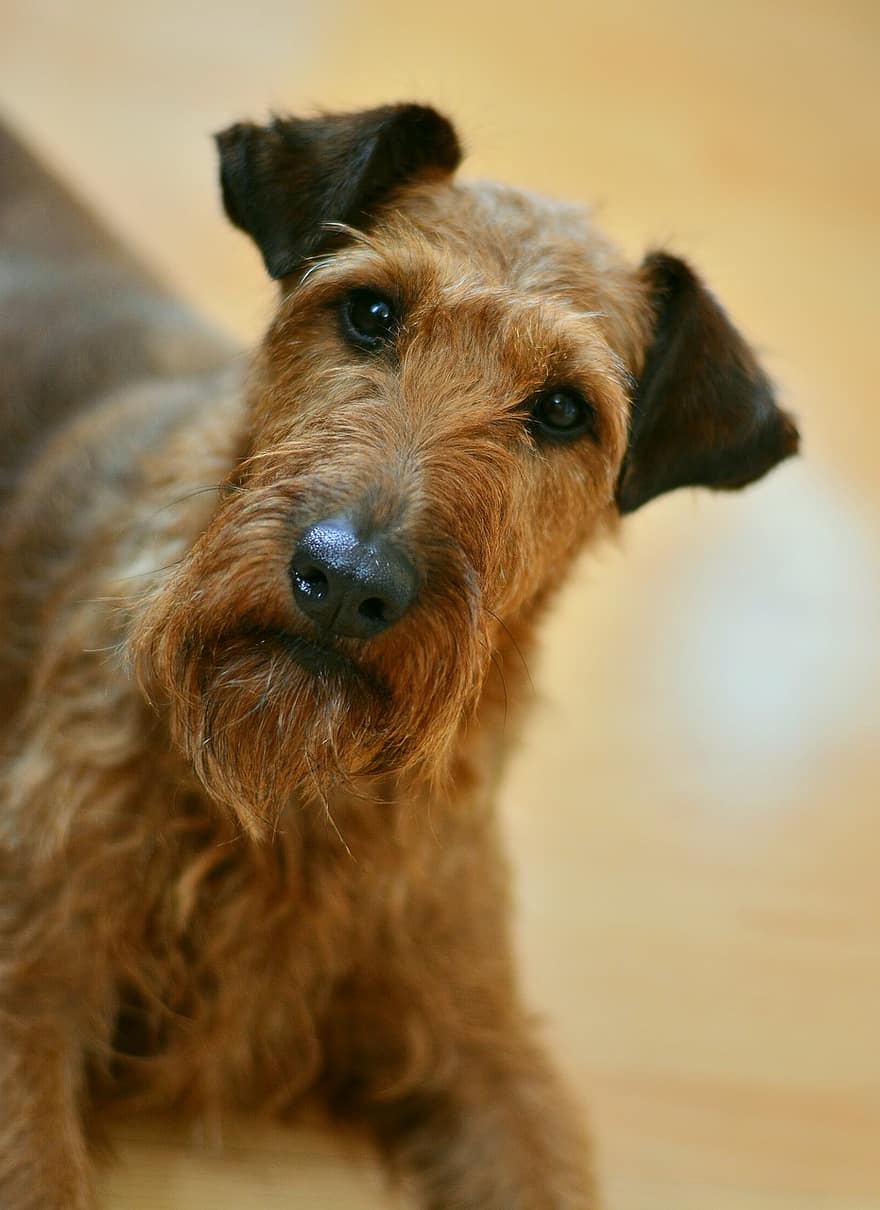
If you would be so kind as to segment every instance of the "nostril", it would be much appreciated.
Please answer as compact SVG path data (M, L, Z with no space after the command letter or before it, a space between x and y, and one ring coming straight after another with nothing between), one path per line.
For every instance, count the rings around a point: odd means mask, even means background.
M328 577L321 569L314 565L308 565L304 567L293 566L294 574L301 589L306 592L314 599L322 599L326 594L329 587Z
M358 605L358 613L364 618L369 621L376 622L383 622L386 618L386 605L384 601L377 597L373 597L365 600Z

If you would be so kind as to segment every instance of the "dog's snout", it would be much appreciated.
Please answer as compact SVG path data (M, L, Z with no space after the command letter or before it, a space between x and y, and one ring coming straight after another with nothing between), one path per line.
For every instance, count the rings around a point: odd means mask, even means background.
M409 559L382 534L373 534L366 538L359 538L352 522L346 517L335 517L310 526L301 536L290 565L290 573L294 597L300 609L322 630L333 635L365 639L377 635L398 621L412 605L418 589L416 572Z

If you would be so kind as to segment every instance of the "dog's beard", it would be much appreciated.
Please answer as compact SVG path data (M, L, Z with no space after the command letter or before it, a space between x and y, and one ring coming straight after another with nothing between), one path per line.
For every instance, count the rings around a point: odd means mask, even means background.
M375 767L382 744L384 692L358 675L331 668L321 674L301 667L286 636L256 634L224 638L194 657L184 656L181 676L194 682L195 692L175 699L172 711L172 730L202 782L214 797L234 809L251 831L274 824L289 801L298 795L327 794L337 781L354 779Z
M443 780L453 739L473 713L490 665L490 647L472 577L462 557L444 552L441 570L410 614L389 631L364 645L347 639L330 645L293 622L284 554L288 547L275 526L263 524L244 540L240 529L223 526L197 544L190 557L148 603L136 626L133 644L139 678L156 705L167 704L172 735L212 798L232 809L246 832L260 836L273 829L292 801L327 803L340 788L370 794L369 780L397 774L436 788Z

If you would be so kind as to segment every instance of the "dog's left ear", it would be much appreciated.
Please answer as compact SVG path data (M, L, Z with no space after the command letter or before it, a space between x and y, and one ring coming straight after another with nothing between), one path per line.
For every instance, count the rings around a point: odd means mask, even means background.
M403 103L351 114L325 115L310 119L277 118L266 128L249 123L236 124L215 136L220 156L223 200L228 217L256 241L271 277L280 279L292 273L305 257L313 255L327 239L325 224L338 222L362 227L392 190L429 174L448 175L454 171L462 156L457 136L449 121L430 107Z
M797 452L799 437L793 419L777 407L770 384L747 344L707 288L683 261L660 252L648 255L641 270L651 302L655 326L633 400L628 448L617 484L616 499L620 514L632 512L655 496L678 487L703 485L716 489L737 489L759 478L778 463Z

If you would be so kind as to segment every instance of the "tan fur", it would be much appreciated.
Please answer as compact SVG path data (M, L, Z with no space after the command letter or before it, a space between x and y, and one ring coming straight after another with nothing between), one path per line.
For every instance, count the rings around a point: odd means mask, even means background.
M290 1115L308 1100L369 1131L433 1210L585 1210L595 1204L583 1134L519 1000L509 938L507 873L498 843L492 799L526 687L522 670L540 616L584 544L616 522L615 487L627 447L631 380L640 373L652 322L647 287L576 211L503 188L438 180L399 189L369 230L342 230L340 246L285 280L279 309L244 384L213 355L176 379L147 361L49 424L9 491L0 560L5 641L0 657L0 700L6 709L0 799L0 1206L5 1210L85 1210L93 1205L86 1135L99 1105L174 1105L213 1116L232 1106ZM348 678L315 675L290 658L290 641L309 628L291 598L287 570L297 533L312 520L346 509L393 534L416 558L424 585L415 608L377 639L339 641L358 671ZM407 318L399 358L357 358L340 342L333 301L355 284L398 297ZM523 404L550 378L564 376L596 406L600 441L540 451L523 423ZM24 366L20 391L36 390L36 369ZM193 348L211 343L191 319ZM87 252L116 266L117 252Z

